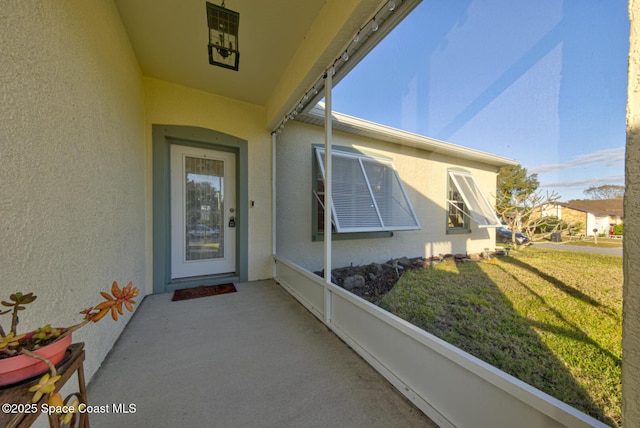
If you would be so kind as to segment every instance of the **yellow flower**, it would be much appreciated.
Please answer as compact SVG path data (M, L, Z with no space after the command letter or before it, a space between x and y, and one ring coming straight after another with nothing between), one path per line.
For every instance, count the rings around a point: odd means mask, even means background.
M68 425L71 421L75 413L79 413L79 400L75 399L70 405L66 405L63 400L61 395L55 391L54 393L50 394L48 401L48 405L53 408L57 409L66 409L68 412L61 412L59 418L62 425Z
M0 350L10 347L19 345L19 340L26 336L23 334L17 336L12 332L6 335L8 336L2 337L0 335Z
M34 395L31 401L34 403L38 402L44 394L52 393L55 389L55 383L62 377L59 375L52 377L51 378L49 373L46 373L39 381L38 383L30 388L29 389L30 392L34 392Z
M79 406L79 400L75 399L68 408L69 411L66 413L62 413L60 417L60 420L63 425L68 425L76 412L77 414L79 410L78 408Z
M60 336L61 332L58 328L52 328L50 324L47 325L36 330L32 338L39 340L44 340Z

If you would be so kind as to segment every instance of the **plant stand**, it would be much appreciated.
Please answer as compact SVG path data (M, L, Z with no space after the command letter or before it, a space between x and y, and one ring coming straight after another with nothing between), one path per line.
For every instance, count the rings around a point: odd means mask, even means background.
M58 374L61 375L61 379L57 382L58 391L62 388L72 375L77 371L79 394L81 398L81 402L86 403L86 391L83 367L83 361L85 360L84 343L77 343L69 346L68 350L71 354L70 358L57 367ZM46 402L46 396L43 396L37 404L37 411L34 413L9 413L0 411L0 427L13 428L22 428L31 426L41 413L41 405ZM0 403L6 403L20 405L30 405L33 394L27 390L39 380L35 380L12 387L8 387L0 390ZM78 414L79 419L77 426L81 428L89 428L88 413ZM57 414L49 416L49 425L53 428L57 428L61 425Z

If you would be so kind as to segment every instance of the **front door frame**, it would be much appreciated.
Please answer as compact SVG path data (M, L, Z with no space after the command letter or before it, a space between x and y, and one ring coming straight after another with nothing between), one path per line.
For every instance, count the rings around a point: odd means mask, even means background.
M152 125L153 212L153 293L161 293L199 285L206 279L206 285L231 282L246 282L248 278L248 142L233 136L209 129L189 126L165 125ZM236 214L236 272L232 274L218 275L204 278L202 277L171 280L171 230L170 187L170 144L176 144L213 150L232 152L236 154Z

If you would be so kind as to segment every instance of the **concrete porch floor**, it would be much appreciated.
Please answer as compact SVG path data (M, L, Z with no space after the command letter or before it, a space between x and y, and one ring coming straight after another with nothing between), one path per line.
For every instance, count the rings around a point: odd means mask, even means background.
M172 293L147 296L88 387L88 405L135 404L135 414L91 414L90 421L92 427L319 427L436 427L433 423L398 392L381 376L274 281L268 280L237 284L238 293L175 302L171 302Z

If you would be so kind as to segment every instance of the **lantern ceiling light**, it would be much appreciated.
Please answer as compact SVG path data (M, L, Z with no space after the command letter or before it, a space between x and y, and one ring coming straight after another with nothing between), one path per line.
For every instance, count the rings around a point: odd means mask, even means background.
M208 48L210 64L238 71L239 65L238 34L239 24L239 13L225 8L225 3L223 0L221 6L206 2L207 12L207 17L209 32L209 41Z

